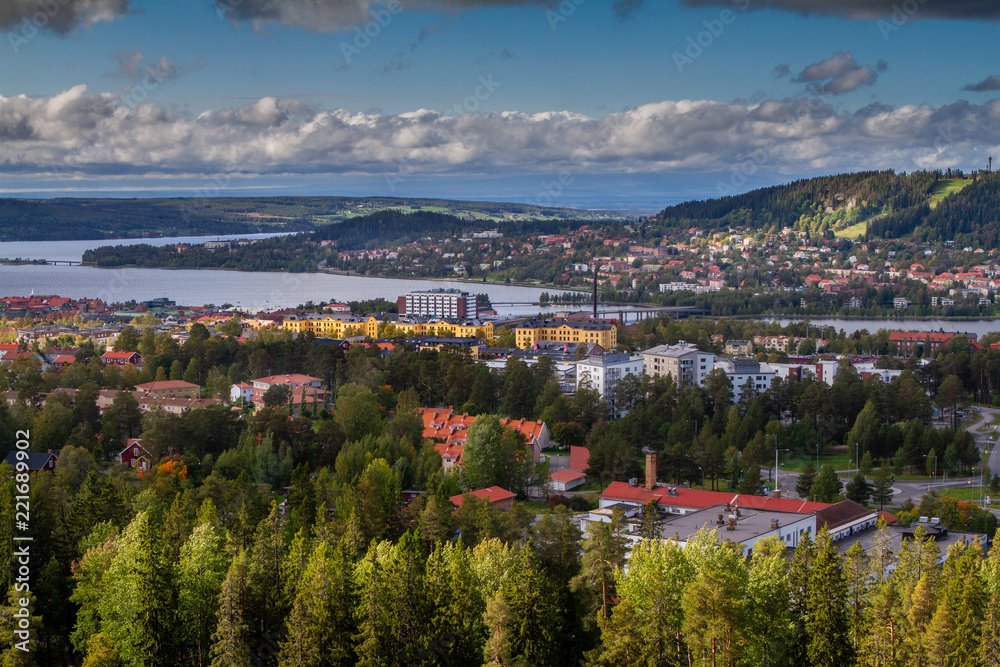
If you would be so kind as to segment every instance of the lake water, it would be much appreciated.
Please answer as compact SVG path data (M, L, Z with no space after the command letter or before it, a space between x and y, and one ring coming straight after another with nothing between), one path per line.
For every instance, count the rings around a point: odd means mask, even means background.
M447 288L486 293L493 302L536 302L542 293L551 289L443 281L390 279L322 274L302 274L208 270L181 270L136 268L114 269L74 266L32 265L0 265L0 295L56 294L73 298L96 297L110 303L164 297L189 305L230 303L248 310L291 307L310 301L345 301L383 298L394 300L400 295L413 290ZM252 235L84 241L19 242L0 243L0 257L79 261L86 249L107 245L145 243L164 245L181 242L198 243L208 240L235 238L261 238L269 235ZM497 309L505 314L535 314L540 307L509 306Z
M890 319L808 319L809 324L819 327L831 326L848 334L852 334L861 330L866 330L873 333L881 329L892 330L917 331L938 331L975 333L981 338L991 332L1000 331L1000 320L977 319L973 320L932 320ZM801 322L805 320L778 318L768 318L769 321L777 322L784 326L791 322Z

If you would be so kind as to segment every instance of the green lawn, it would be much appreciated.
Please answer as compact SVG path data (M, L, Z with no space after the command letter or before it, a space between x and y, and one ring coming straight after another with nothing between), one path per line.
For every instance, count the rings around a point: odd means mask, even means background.
M835 232L835 237L851 240L855 240L863 238L866 235L868 222L866 221L862 221L855 224Z
M978 502L980 498L980 492L978 484L970 486L940 489L941 495L947 495L960 500ZM983 488L983 496L989 496L992 502L990 507L1000 507L1000 493L991 493L988 488Z
M816 458L814 455L796 454L787 458L782 457L781 462L781 469L786 471L797 472L801 472L807 463L811 463L815 468L816 462ZM830 455L820 455L819 460L820 468L824 465L832 465L835 470L846 470L850 467L853 468L856 464L851 462L853 456L846 453L838 453Z
M936 185L929 198L928 203L931 209L936 208L945 198L962 190L973 182L971 179L943 179Z

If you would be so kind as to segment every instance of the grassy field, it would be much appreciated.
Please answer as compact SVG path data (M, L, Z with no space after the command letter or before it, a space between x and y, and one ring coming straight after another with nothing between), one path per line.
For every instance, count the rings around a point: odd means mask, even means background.
M943 179L936 185L929 198L928 203L931 209L936 208L945 198L962 190L973 182L971 179Z
M851 240L856 240L862 238L866 235L868 223L867 221L862 221L855 224L835 232L835 237Z
M941 494L950 496L956 499L970 501L978 503L980 496L980 492L978 484L972 486L941 489ZM983 488L983 496L989 496L992 502L989 507L1000 507L1000 494L990 492L988 488Z
M846 453L839 453L830 455L820 455L819 460L820 467L827 465L832 465L835 470L846 470L857 465L851 462L853 457ZM783 458L781 461L781 469L786 471L797 472L801 472L807 463L812 464L815 468L816 462L816 457L803 454L797 454L789 458Z

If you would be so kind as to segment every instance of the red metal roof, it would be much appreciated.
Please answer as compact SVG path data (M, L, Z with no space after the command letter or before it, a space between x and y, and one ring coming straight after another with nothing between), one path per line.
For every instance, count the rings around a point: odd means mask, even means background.
M550 474L550 478L554 481L566 483L567 482L571 482L585 477L584 473L579 471L565 469L557 471Z
M828 504L801 500L769 497L677 487L658 486L650 490L641 485L633 486L626 482L616 481L610 484L601 495L601 499L645 504L654 498L660 505L699 509L730 503L739 507L802 514L809 514L829 506ZM675 488L677 495L669 495L669 488Z
M570 461L569 470L584 472L588 469L590 453L588 448L580 446L570 446Z
M482 489L470 491L469 494L475 497L486 499L490 505L514 499L517 495L498 486L492 486ZM463 502L463 494L452 496L449 500L458 507L461 507Z

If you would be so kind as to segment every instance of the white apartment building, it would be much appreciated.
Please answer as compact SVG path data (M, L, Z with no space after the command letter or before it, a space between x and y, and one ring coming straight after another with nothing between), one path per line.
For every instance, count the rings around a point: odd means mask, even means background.
M705 379L714 368L715 362L715 357L714 353L700 351L696 345L682 341L675 345L663 345L648 349L640 353L644 363L644 372L649 376L654 378L671 376L678 387L695 385L700 386L704 384Z
M609 407L611 415L615 418L623 417L626 411L616 403L615 390L620 380L629 375L639 375L643 373L644 362L641 356L632 356L622 353L597 356L592 356L577 362L576 384L577 390L584 388L595 390Z

